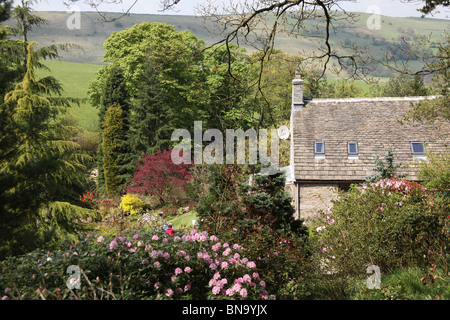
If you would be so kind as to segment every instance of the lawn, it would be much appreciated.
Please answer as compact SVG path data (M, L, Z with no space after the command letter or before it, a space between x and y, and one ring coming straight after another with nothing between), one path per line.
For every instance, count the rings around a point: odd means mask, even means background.
M193 227L192 221L195 220L197 221L197 215L195 211L191 211L183 215L179 216L178 216L170 220L170 221L173 225L173 227L175 230L179 229L183 229L187 231Z
M38 74L40 77L51 75L62 83L64 90L63 96L83 99L88 99L88 83L95 78L95 73L100 69L101 65L75 63L58 61L45 61L44 64L51 70L39 70ZM78 124L84 131L91 132L97 132L98 130L97 110L90 105L88 101L80 103L79 106L75 104L73 106L73 116Z

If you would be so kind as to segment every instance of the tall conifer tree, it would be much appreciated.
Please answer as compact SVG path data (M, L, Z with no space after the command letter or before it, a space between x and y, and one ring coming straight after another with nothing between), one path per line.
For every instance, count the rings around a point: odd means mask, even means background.
M74 235L75 231L82 226L76 222L94 216L92 211L81 207L77 200L84 188L86 164L91 158L79 151L79 145L64 138L66 132L72 130L60 121L59 115L68 110L68 103L61 98L51 96L52 93L58 93L60 89L58 82L52 78L38 79L34 72L37 64L37 56L33 49L36 43L32 42L27 47L26 73L22 81L16 85L14 89L5 95L2 111L9 115L9 134L15 138L1 145L0 168L0 223L3 229L0 238L0 257L31 249L45 239Z
M102 134L103 164L105 184L105 190L108 195L114 195L120 192L121 186L120 176L121 172L119 155L123 152L124 126L124 122L122 108L118 105L112 105L106 111Z
M102 133L104 129L104 122L107 109L111 106L120 106L122 111L123 125L123 133L127 132L129 127L129 123L128 119L130 110L130 100L122 70L118 64L112 64L107 74L103 90L100 98L99 117L100 128L99 145L97 154L98 182L99 190L103 191L105 187L105 183L103 159L103 150ZM125 142L123 141L124 145L122 148L122 152L127 152ZM121 181L121 184L125 184L126 181ZM121 158L127 157L126 155L122 155ZM124 140L124 136L120 139Z

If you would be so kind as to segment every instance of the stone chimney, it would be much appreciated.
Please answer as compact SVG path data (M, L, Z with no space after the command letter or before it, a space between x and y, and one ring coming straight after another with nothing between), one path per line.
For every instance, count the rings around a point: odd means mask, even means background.
M302 109L304 105L303 96L303 86L304 82L300 77L300 73L301 72L297 71L295 73L295 77L292 81L292 110L298 110Z

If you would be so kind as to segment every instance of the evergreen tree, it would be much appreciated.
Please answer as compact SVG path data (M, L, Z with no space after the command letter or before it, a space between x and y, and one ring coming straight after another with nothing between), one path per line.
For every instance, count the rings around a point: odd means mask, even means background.
M27 56L28 36L28 32L32 30L36 26L38 27L43 24L47 24L47 20L36 15L32 15L32 5L35 0L21 0L20 4L17 5L12 11L12 15L18 26L17 27L18 35L22 36L23 42L22 41L25 57ZM26 57L24 60L26 61Z
M78 221L94 216L91 210L82 208L77 200L84 188L86 164L91 158L79 152L79 145L64 138L65 132L73 130L62 123L59 116L68 109L68 102L58 97L52 97L51 94L60 92L60 86L54 78L36 79L35 70L37 64L37 56L33 49L36 43L32 42L27 47L27 57L26 72L22 81L16 85L14 89L5 95L2 113L9 116L8 135L10 139L2 140L0 162L0 222L3 228L1 235L0 257L27 251L47 240L67 236L73 236L75 231L84 226Z
M105 190L108 195L113 195L119 193L121 190L121 184L120 177L121 171L119 159L119 155L123 150L124 128L124 122L122 108L118 105L112 105L107 109L103 125L102 137L103 163L105 186Z
M273 175L253 175L253 185L248 182L248 170L242 167L231 165L212 165L210 173L210 184L207 193L201 197L196 209L206 228L214 228L213 232L219 234L233 226L243 235L264 230L271 233L292 233L296 235L305 234L306 230L302 220L296 220L293 216L295 210L291 204L292 198L285 190L285 176L283 172L279 172Z
M426 88L420 75L410 76L403 74L401 74L396 77L393 77L387 82L382 91L382 96L394 97L415 96L426 96L428 93L428 89Z
M13 1L11 0L0 0L0 22L6 21L10 16L10 12L12 7Z
M369 182L375 182L383 179L387 179L392 178L396 175L396 171L401 167L401 163L396 165L394 163L395 156L393 150L387 150L385 154L386 165L379 157L379 155L376 155L375 166L374 170L376 174L367 176L366 181ZM401 174L398 178L402 178Z
M142 80L138 96L136 97L130 121L131 125L128 141L131 149L136 157L135 161L144 154L153 155L156 151L169 149L171 142L171 134L174 129L173 120L173 110L170 105L170 101L165 91L160 82L159 78L161 66L156 65L153 60L148 59L142 76Z
M102 134L106 111L108 107L115 105L121 107L123 120L123 130L125 134L128 131L129 125L128 119L130 111L130 101L128 93L127 93L125 81L122 70L118 64L112 64L108 70L103 89L101 93L99 111L99 122L100 126L99 145L97 153L97 162L98 176L97 178L99 190L104 190L105 186L104 168L103 161L103 151ZM122 149L123 153L122 157L125 158L128 150L125 147L125 142ZM125 184L127 180L125 180L120 183Z

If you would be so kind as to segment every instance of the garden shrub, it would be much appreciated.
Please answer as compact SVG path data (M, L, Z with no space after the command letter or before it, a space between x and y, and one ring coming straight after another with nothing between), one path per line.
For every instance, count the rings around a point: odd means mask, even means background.
M364 275L369 265L375 265L379 267L382 273L388 273L397 268L402 268L414 265L425 267L434 263L446 267L449 241L449 202L448 197L441 197L417 183L398 179L384 179L374 183L366 185L361 188L353 186L350 191L334 203L333 207L322 213L320 220L322 224L317 227L314 237L317 241L323 264L329 271L351 275Z
M124 212L128 212L132 215L140 212L143 208L145 204L138 196L131 194L126 194L122 196L122 201L120 205L120 207Z
M200 227L216 234L225 241L239 243L243 245L246 256L257 262L260 272L267 281L267 287L276 294L278 299L306 299L308 292L306 277L310 266L310 255L309 244L307 240L307 230L301 220L294 220L293 215L294 209L291 204L291 196L285 192L285 175L280 172L271 176L261 175L254 175L253 184L249 186L247 172L247 168L237 166L217 165L211 167L211 173L209 187L206 193L202 196L196 209L200 222Z
M187 182L193 178L191 172L189 171L190 165L184 163L176 164L171 160L171 150L160 150L154 155L149 155L145 154L137 163L133 179L130 181L130 185L126 187L128 193L132 193L146 195L151 195L157 197L161 204L176 203L180 197L185 196L186 186Z
M266 289L264 279L258 274L259 270L255 262L250 260L243 255L243 247L236 243L221 242L216 236L194 230L185 234L176 234L173 238L162 232L141 227L117 236L88 234L78 243L63 243L55 251L37 250L22 256L10 258L0 263L0 289L4 294L3 299L197 299L275 299ZM69 289L65 282L72 276L65 271L71 265L80 267L80 288Z

